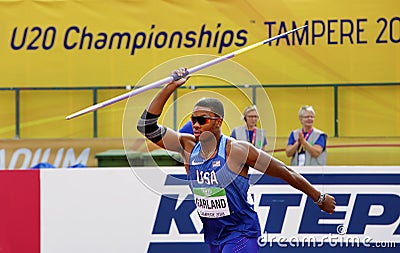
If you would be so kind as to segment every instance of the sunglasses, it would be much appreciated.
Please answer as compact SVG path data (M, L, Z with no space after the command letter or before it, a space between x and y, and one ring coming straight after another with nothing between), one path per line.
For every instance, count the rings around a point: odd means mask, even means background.
M201 125L207 124L211 121L209 120L215 120L220 119L220 117L216 117L206 116L202 115L204 116L193 116L192 114L191 118L192 124L195 124L197 122Z

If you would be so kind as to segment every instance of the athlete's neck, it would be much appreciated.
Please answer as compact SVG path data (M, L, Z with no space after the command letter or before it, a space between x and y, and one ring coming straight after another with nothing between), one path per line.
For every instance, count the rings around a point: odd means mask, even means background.
M215 154L218 147L218 143L219 141L220 135L216 136L210 132L205 132L201 134L199 141L200 141L201 151L201 156L206 160L213 156Z

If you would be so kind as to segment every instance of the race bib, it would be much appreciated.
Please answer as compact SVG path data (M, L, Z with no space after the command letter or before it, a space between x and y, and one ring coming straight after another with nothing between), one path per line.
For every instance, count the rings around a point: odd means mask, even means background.
M230 215L230 213L227 199L225 189L221 188L193 188L194 198L198 213L201 217L212 218L217 218L226 216Z

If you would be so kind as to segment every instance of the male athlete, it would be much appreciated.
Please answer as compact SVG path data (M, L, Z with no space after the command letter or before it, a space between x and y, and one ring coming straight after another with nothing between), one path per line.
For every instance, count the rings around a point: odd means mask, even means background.
M184 160L185 167L193 194L198 213L203 223L205 241L209 246L211 253L258 253L259 246L257 240L261 233L258 217L251 200L248 195L249 183L248 172L251 167L267 175L280 178L293 187L307 194L318 206L322 210L330 214L335 211L335 201L333 197L319 191L310 184L305 178L265 152L255 147L249 142L236 140L222 134L221 129L224 116L224 109L222 104L219 100L212 98L202 98L195 104L191 118L193 125L193 135L187 134L181 134L173 130L157 124L158 119L162 112L165 104L173 92L187 81L189 77L185 68L180 68L171 74L177 78L172 82L163 87L144 112L139 120L137 128L147 138L162 148L180 153Z

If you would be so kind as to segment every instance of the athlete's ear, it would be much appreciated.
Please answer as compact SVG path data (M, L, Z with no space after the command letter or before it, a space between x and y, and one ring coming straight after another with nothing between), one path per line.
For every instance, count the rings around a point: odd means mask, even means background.
M217 125L220 129L221 128L223 123L223 119L221 118L217 120Z

